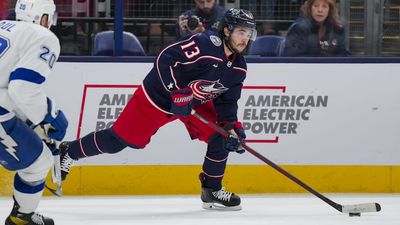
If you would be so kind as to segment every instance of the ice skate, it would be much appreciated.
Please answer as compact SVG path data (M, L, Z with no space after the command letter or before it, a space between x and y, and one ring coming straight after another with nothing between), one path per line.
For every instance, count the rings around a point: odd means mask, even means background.
M68 152L69 146L69 142L62 142L59 147L60 151L60 158L61 164L60 162L61 172L61 177L62 181L64 181L69 173L74 161L69 155Z
M53 219L44 216L36 212L28 213L27 214L18 212L18 210L20 207L14 198L14 205L12 210L10 214L7 218L5 222L5 225L22 225L20 224L29 225L54 225L54 223Z
M241 204L240 206L241 201L239 196L231 192L226 191L224 187L217 191L214 190L203 186L204 176L202 172L199 177L202 184L201 200L203 201L203 206L201 206L205 209L216 210L224 210L235 211L240 210L242 209Z

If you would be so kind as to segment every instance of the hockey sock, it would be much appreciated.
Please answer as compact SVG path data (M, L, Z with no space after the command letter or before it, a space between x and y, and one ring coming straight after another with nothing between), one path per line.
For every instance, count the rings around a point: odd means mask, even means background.
M221 161L222 160L215 160L210 158L206 156L203 165L203 173L206 175L203 184L204 187L206 187L210 188L214 190L220 190L222 187L222 181L224 174L226 162L226 158Z
M44 187L44 181L33 182L29 182L25 181L16 173L14 179L14 195L16 202L20 205L20 209L18 211L22 213L30 213L36 210L38 206Z
M206 156L203 165L203 171L205 175L206 175L202 185L205 187L211 188L214 190L220 190L222 187L222 181L224 174L228 156L228 152L221 148L220 147L220 142L219 138L224 138L221 136L209 142Z
M68 153L71 158L75 160L86 157L93 156L105 153L113 154L119 152L124 149L127 145L121 142L114 132L113 132L111 128L103 130L97 132L93 132L87 135L80 139L73 141L69 143Z

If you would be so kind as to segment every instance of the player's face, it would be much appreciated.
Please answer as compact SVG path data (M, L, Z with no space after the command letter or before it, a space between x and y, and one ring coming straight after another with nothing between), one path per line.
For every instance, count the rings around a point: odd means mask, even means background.
M329 11L329 5L327 1L325 0L317 0L315 1L314 1L311 7L311 13L314 20L319 23L323 23L326 19L328 15Z
M195 0L196 4L196 7L202 11L204 13L208 15L211 14L213 8L215 4L215 0Z
M231 37L230 39L231 45L237 53L240 53L244 51L245 50L252 35L253 30L249 28L245 27L236 27L231 33Z
M40 23L41 26L48 28L49 27L48 20L48 14L47 16L46 14L42 16Z

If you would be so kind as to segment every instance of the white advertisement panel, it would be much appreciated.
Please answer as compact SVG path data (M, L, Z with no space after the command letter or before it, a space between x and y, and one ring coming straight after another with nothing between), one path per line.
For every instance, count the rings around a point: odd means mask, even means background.
M249 63L245 84L239 104L238 114L246 129L248 145L278 164L295 165L400 165L400 141L399 137L400 117L400 87L400 76L395 72L400 71L400 64L315 64ZM152 63L71 63L61 62L56 65L55 72L47 84L48 94L54 98L69 118L70 124L66 140L73 140L95 130L103 129L111 126L147 73L151 69ZM115 155L102 155L79 161L84 165L179 165L202 164L206 149L206 144L191 140L184 127L178 120L163 127L154 135L150 144L143 150L127 149ZM248 154L230 154L229 164L263 164L259 160Z

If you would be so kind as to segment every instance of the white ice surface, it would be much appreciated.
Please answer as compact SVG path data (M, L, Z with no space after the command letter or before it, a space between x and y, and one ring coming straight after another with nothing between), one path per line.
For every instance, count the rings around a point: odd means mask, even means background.
M339 212L316 197L306 194L287 195L241 195L243 209L239 211L211 211L202 209L199 196L128 196L64 197L60 198L52 197L44 197L40 204L38 211L53 218L57 225L100 225L123 224L162 225L176 225L180 224L191 225L236 225L313 225L400 225L400 195L386 194L362 194L357 195L351 194L326 194L328 198L342 205L363 203L378 202L383 207L381 212L363 214L359 217L350 217L346 214ZM8 215L12 206L11 198L1 197L0 202L0 225L4 220Z

